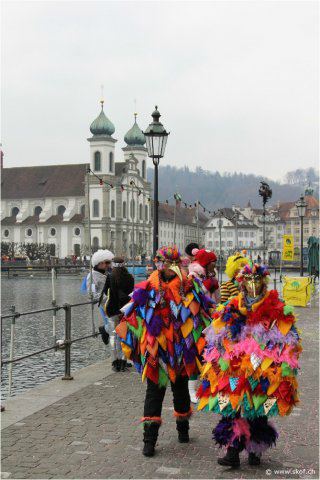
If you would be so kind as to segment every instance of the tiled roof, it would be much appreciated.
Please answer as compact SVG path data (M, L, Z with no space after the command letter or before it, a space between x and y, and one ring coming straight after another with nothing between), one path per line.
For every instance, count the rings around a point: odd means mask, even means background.
M33 225L37 224L41 225L54 224L61 224L66 223L68 224L73 223L78 224L82 223L84 218L82 214L76 214L68 221L63 221L63 215L53 215L44 222L39 222L39 217L35 215L34 216L30 216L25 219L22 222L16 223L16 216L6 217L1 221L2 225Z
M188 225L196 225L196 215L197 215L195 207L189 208L184 207L179 204L176 209L176 220L177 224ZM163 221L174 222L174 206L166 203L159 203L159 221ZM200 210L199 213L199 225L204 226L208 219Z
M30 198L61 197L65 196L72 197L85 195L84 184L87 164L69 164L67 165L60 165L38 166L25 167L5 168L2 169L1 187L1 195L3 199L25 199Z
M276 207L274 207L277 212L282 220L288 220L291 218L298 217L298 213L295 209L295 213L294 217L290 216L290 212L295 206L295 202L281 202L283 203L279 203ZM305 195L305 200L308 206L307 208L306 217L310 217L312 216L311 212L319 210L319 201L314 196L308 195L306 197Z
M16 223L16 217L14 216L10 216L12 217L7 217L3 218L3 220L1 222L2 225L15 225Z

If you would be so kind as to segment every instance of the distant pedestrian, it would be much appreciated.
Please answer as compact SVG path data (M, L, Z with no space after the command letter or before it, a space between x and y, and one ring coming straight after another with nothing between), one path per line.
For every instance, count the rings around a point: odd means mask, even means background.
M86 284L87 292L92 294L93 300L98 300L98 305L104 325L99 326L99 331L101 334L102 339L105 344L109 343L108 323L108 319L103 307L106 302L107 298L104 291L107 277L111 271L111 263L115 255L111 251L99 249L92 256L92 279L90 272L86 278Z
M261 257L259 254L257 258L258 264L261 264Z
M121 342L118 336L115 332L115 329L119 323L121 315L120 309L130 301L129 294L133 291L134 285L134 277L130 274L125 266L123 257L115 257L113 260L113 264L112 272L107 277L104 289L104 293L106 297L105 309L108 319L108 332L110 336L110 343L113 356L112 366L114 371L124 371L127 365L127 363L124 357L121 346Z

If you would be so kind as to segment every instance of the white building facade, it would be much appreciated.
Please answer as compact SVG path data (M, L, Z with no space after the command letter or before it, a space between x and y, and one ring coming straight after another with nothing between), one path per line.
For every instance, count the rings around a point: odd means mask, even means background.
M90 126L92 136L88 139L90 147L90 164L57 165L49 166L9 168L2 168L2 191L1 214L2 227L1 240L15 244L28 243L42 243L51 244L50 255L62 258L73 255L81 256L89 252L89 222L91 234L91 244L94 249L101 247L112 249L115 253L131 257L144 253L150 255L152 247L151 188L146 176L146 167L147 153L144 136L135 119L133 126L125 136L125 145L122 149L122 161L115 162L115 145L117 140L112 136L115 130L113 124L105 115L102 102L101 112ZM90 223L88 214L90 210Z

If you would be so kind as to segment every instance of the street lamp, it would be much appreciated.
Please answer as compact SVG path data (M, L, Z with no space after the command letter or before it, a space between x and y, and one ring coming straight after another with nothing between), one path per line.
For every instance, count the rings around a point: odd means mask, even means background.
M266 208L266 204L268 200L272 197L272 190L269 185L265 182L261 180L259 190L259 194L262 198L263 204L263 262L265 265L266 257Z
M154 216L153 220L154 224L153 241L153 255L155 256L156 252L158 249L158 168L160 160L164 155L164 154L169 133L165 129L159 119L161 116L157 106L152 114L153 122L149 124L144 134L146 138L146 144L148 155L152 160L155 168L154 171Z
M297 208L298 214L300 218L300 270L300 276L303 276L303 220L306 214L307 206L308 206L305 200L303 195L301 195L297 203L295 204Z

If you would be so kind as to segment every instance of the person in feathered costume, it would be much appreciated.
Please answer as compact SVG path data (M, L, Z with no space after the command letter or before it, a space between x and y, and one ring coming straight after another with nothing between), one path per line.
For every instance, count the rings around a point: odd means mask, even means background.
M162 261L162 269L154 271L146 281L136 285L132 297L132 301L123 308L124 318L115 331L121 339L124 354L133 361L136 368L142 375L142 380L147 379L147 387L144 408L144 443L143 454L150 457L154 454L161 418L162 405L167 385L170 381L173 393L174 413L177 423L178 438L180 442L189 442L189 418L192 412L188 387L188 377L194 374L198 374L201 367L200 356L204 347L203 329L212 322L208 312L213 300L205 296L198 281L188 279L186 275L180 268L180 253L176 247L163 247L157 253L158 262Z
M298 358L301 350L299 333L296 327L292 306L287 306L280 299L276 290L267 291L267 277L269 273L266 266L255 264L252 266L246 265L237 277L240 287L240 293L225 305L219 305L214 313L212 324L204 331L206 342L202 372L203 382L198 391L199 404L197 409L211 411L222 415L222 418L213 431L213 439L221 446L227 447L227 454L218 460L218 464L235 467L240 465L239 453L244 449L249 453L249 465L260 465L260 456L268 448L275 444L278 434L269 421L269 417L289 415L298 400L297 387Z
M193 248L192 251L193 261L189 264L188 273L188 277L196 279L200 281L204 293L213 299L217 303L219 300L219 284L215 274L215 266L217 258L213 251L203 249ZM198 376L194 374L189 380L188 384L190 397L192 403L197 403L196 391L198 382L197 380Z
M239 291L239 287L238 283L236 279L237 275L244 266L251 261L245 257L243 253L236 252L234 255L228 257L225 272L229 279L221 284L220 291L220 302L224 303L234 296L238 295Z

